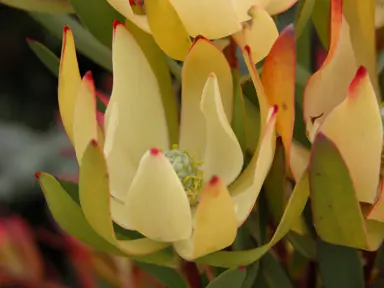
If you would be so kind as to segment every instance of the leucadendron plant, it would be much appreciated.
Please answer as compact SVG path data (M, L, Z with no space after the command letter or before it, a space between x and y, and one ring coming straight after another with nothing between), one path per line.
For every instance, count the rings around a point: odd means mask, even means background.
M44 172L36 174L54 218L65 231L98 250L130 258L140 267L156 277L165 287L367 287L380 281L381 248L384 237L384 207L380 174L382 167L383 126L380 111L380 94L383 88L382 54L376 52L376 39L382 25L380 1L368 0L364 6L359 0L300 0L197 1L165 0L127 1L97 0L91 5L81 0L51 1L48 11L42 0L20 0L9 4L25 10L76 13L82 24L67 15L30 12L31 16L63 41L60 59L40 43L29 39L29 45L50 70L58 76L58 96L61 120L75 150L79 166L78 183L66 181ZM113 86L109 97L102 96L90 72L80 75L77 50L113 74ZM316 45L327 51L324 63L313 73L311 63ZM314 36L319 39L320 45L313 42Z

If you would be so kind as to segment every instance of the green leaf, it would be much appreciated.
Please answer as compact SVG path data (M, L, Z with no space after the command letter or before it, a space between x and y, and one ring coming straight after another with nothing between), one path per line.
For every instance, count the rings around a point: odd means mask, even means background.
M65 14L61 14L53 15L35 12L29 12L30 16L39 23L51 33L51 34L59 39L62 39L63 30L64 26L68 26L72 30L76 44L76 49L81 53L97 64L111 72L112 70L112 61L111 50L107 47L102 44L87 30L77 21L69 15ZM112 25L110 28L112 32Z
M335 144L324 135L319 132L312 146L309 168L309 178L313 219L314 226L321 239L330 243L341 245L363 248L367 246L365 224L359 202L356 197L354 187L348 170Z
M131 22L127 20L125 24L141 48L147 59L153 71L157 78L160 88L167 124L170 139L170 143L178 143L179 122L178 119L178 109L176 99L172 85L172 80L168 65L168 61L166 56L156 43L153 37L139 28Z
M39 182L44 193L47 203L54 218L66 232L101 251L118 254L122 254L117 248L111 245L96 233L87 222L80 208L78 196L77 185L67 181L58 182L54 177L46 173L41 173L39 177Z
M286 169L284 148L282 138L278 136L276 144L276 148L273 162L270 170L264 183L264 194L266 198L269 211L273 218L275 224L279 223L285 209L287 200L286 197Z
M330 23L329 19L330 15L330 0L317 0L316 2L315 0L315 5L312 10L312 20L314 24L315 28L320 39L322 44L323 44L324 48L328 49L329 45L329 27Z
M238 267L240 268L236 268L230 269L221 274L210 283L206 288L241 288L243 284L246 277L246 271L245 267Z
M63 230L82 241L98 250L108 253L116 254L122 256L129 256L108 242L97 233L89 224L85 218L80 206L79 200L78 185L68 181L59 181L54 177L47 173L40 173L38 179L49 208L54 218ZM151 263L167 265L172 265L174 260L172 255L160 250L159 252L149 255L137 257L130 257L130 258Z
M32 11L48 13L73 13L74 11L70 4L66 1L60 0L0 0L0 3L15 8L28 11Z
M295 33L296 39L298 39L308 24L309 20L310 20L313 9L315 5L316 0L301 0L303 1L299 1L297 5L298 5L297 12L295 20Z
M113 29L112 29L114 19L124 23L125 18L114 9L110 6L106 0L92 0L92 5L88 1L80 0L69 0L73 7L77 15L80 19L84 25L93 35L97 39L103 44L108 47L111 47L112 43Z
M232 68L232 74L234 94L233 114L232 125L235 134L243 151L245 151L246 147L246 111L244 99L240 83L240 75L238 70Z
M29 39L27 41L29 46L35 54L51 72L57 77L58 77L60 61L58 57L51 51L39 42Z
M300 254L309 259L315 259L317 251L316 250L316 242L308 235L301 235L295 232L291 231L286 235L288 240L295 250L297 250Z
M380 74L384 72L384 48L378 53L377 62L377 66L378 74ZM384 87L381 88L384 89Z
M299 281L302 277L307 271L306 270L310 264L310 260L302 255L301 253L296 250L294 250L291 255L289 259L287 264L290 277L294 280Z
M317 248L318 250L318 258L319 270L323 283L324 287L331 288L347 287L350 288L361 288L365 287L364 276L361 259L358 251L352 248L334 245L319 240Z
M294 287L290 279L282 266L275 257L272 253L268 253L262 258L261 262L261 266L260 271L265 277L266 282L269 284L269 287L277 287L292 288Z
M243 251L220 251L195 260L196 262L213 266L232 268L238 266L246 266L258 260L274 246L279 241L287 234L295 222L299 219L307 201L309 194L308 176L306 172L295 187L289 200L281 221L278 226L272 239L266 244L256 248Z
M181 275L175 270L171 268L165 267L160 266L136 261L136 265L138 266L154 277L165 286L171 288L188 288L188 286Z
M254 284L259 273L260 263L261 262L256 262L246 267L246 276L242 286L240 287L243 288L250 288L255 287Z

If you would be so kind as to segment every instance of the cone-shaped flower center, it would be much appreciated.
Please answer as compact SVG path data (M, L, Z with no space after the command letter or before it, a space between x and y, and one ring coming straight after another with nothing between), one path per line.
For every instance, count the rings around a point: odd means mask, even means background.
M195 160L188 152L179 150L177 145L173 145L171 150L165 151L164 154L168 159L172 165L175 171L184 187L188 197L191 206L195 205L198 201L198 197L203 183L203 172L199 168L203 163Z

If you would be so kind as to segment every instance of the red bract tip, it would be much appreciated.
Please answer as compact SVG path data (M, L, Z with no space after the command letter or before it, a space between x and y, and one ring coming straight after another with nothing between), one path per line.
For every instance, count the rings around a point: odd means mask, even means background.
M116 26L123 25L120 21L116 20L114 20L113 23L113 28L115 29L118 27Z
M357 87L358 87L361 81L366 77L368 73L367 69L363 66L360 66L356 72L356 73L349 87L349 91L352 95L355 93L353 93L356 88Z
M38 179L38 181L41 175L41 172L35 172L35 174L34 174L36 179Z
M84 75L84 79L86 79L88 81L92 81L93 83L93 78L92 73L93 72L89 71L85 73L87 74Z
M200 40L207 40L208 41L206 37L205 39L205 37L201 35L197 35L194 40L194 42L196 42Z
M250 46L246 45L244 48L245 51L250 55L251 54L251 50Z
M214 185L218 184L218 183L220 180L221 179L217 176L216 175L212 176L212 177L209 183L211 184L209 185Z
M360 66L357 71L355 75L355 78L361 78L366 76L368 72L367 70L364 66Z
M68 30L69 30L71 29L67 26L64 26L63 30L65 34Z
M160 154L161 153L159 149L155 148L151 148L150 151L151 155L156 156Z
M238 269L242 271L246 270L246 266L239 266Z
M279 109L278 106L279 105L274 105L273 108L273 114L277 113Z
M28 43L32 43L36 41L28 37L26 37L26 42Z
M97 141L94 139L92 140L91 140L90 144L94 147L98 146L97 145Z

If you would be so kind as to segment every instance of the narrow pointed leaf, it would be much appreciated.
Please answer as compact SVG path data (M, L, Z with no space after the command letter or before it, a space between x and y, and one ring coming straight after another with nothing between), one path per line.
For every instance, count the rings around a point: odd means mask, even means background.
M113 31L112 26L113 21L117 20L120 21L124 21L124 17L121 15L114 9L104 0L92 0L92 5L88 1L80 0L69 0L77 15L85 26L100 43L110 48L112 43L112 35Z
M303 0L296 4L300 6L297 9L297 13L295 21L295 35L297 39L300 37L304 30L307 25L309 25L309 20L311 19L311 15L315 5L316 0Z
M175 270L171 268L165 267L160 266L152 264L144 263L136 261L136 265L147 272L149 274L156 278L158 281L167 287L172 288L188 288L188 286L182 276Z
M64 26L68 26L73 32L76 43L76 47L78 51L90 59L97 64L111 72L112 70L112 63L111 50L102 44L85 28L77 21L68 15L64 14L54 15L43 13L34 12L30 12L29 15L35 20L43 26L49 32L54 36L60 40L62 36L62 31Z
M0 3L15 8L28 11L33 11L47 13L73 13L74 11L70 4L64 0L1 0Z
M209 284L206 288L241 288L244 282L246 275L246 271L245 267L238 267L240 268L236 268L230 269L221 274L210 283Z
M286 193L286 173L284 149L281 138L279 137L276 143L276 149L274 158L272 166L266 179L264 185L264 195L265 195L270 213L273 217L274 223L278 224L284 212L286 205L287 200Z
M281 263L272 253L267 253L261 260L261 273L264 274L266 281L269 285L269 287L277 287L292 288L294 287L291 280L290 280Z
M247 117L244 96L240 84L240 77L239 73L236 69L232 69L232 74L234 94L233 112L232 125L231 125L236 136L243 151L245 151L246 147L247 140L246 129L247 128L246 121Z
M51 51L49 49L39 42L34 40L28 39L27 38L27 42L29 46L35 54L52 73L56 76L58 76L59 72L59 68L60 62L59 58Z
M333 1L331 0L322 0L320 1L315 1L314 0L315 4L313 8L311 17L315 27L316 32L319 37L324 48L328 49L330 41L329 36L330 32L329 29L330 9L330 1Z

